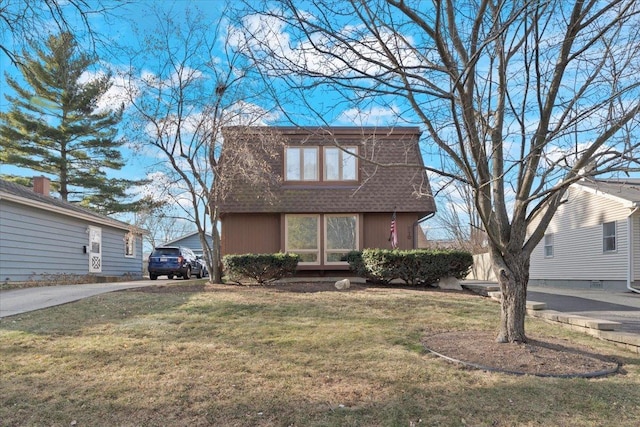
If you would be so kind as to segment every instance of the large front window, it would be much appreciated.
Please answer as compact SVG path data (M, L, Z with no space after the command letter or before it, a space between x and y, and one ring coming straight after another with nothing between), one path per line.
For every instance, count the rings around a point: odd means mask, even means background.
M358 239L357 216L353 215L325 215L325 263L342 263L346 262L346 256L349 251L356 250Z
M309 148L305 147L286 147L286 166L285 179L288 181L318 181L318 151L317 147L313 147Z
M286 245L286 251L290 253L297 253L300 257L299 264L319 264L320 260L319 251L319 215L286 215L286 229L285 233Z
M343 150L335 147L325 147L324 154L324 179L328 181L346 181L357 180L357 147L347 147Z

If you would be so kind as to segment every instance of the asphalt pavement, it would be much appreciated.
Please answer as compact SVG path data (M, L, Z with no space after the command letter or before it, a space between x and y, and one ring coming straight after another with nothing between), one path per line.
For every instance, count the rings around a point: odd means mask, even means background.
M529 286L527 296L528 300L547 303L547 309L569 314L573 314L591 318L600 319L618 322L622 325L616 330L640 334L640 294L629 291L613 291L557 288Z

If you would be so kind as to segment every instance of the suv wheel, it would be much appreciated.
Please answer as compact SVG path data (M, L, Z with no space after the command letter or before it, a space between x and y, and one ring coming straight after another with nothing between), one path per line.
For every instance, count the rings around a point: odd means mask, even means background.
M189 280L191 277L191 268L189 265L186 269L185 273L183 275L183 279L185 280Z
M154 274L150 274L150 280L157 280L158 276Z

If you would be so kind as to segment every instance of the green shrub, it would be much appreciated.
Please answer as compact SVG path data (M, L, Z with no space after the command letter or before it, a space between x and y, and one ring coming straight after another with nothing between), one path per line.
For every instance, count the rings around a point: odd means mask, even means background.
M248 279L251 279L259 284L263 284L277 280L294 274L296 270L299 259L299 255L295 254L281 253L273 254L259 254L225 255L223 258L223 267L227 276L231 281L241 284Z
M419 285L430 285L445 277L455 277L459 279L466 277L473 262L473 256L468 252L453 250L400 250L366 249L362 251L353 251L346 257L352 272L373 282L387 284L395 279L402 279L406 284Z

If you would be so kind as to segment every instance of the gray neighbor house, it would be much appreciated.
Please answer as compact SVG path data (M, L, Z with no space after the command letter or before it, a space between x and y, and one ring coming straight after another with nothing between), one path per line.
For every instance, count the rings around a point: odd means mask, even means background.
M170 241L167 241L158 247L169 246L177 246L186 247L192 250L197 256L202 256L204 251L203 250L198 231L194 231ZM206 238L209 245L213 247L213 241L212 237L210 233L206 233Z
M108 277L142 278L142 230L125 223L50 196L50 180L45 177L34 177L33 189L0 179L0 282L20 282L52 279L57 276L70 275L89 279L91 275L104 280Z

